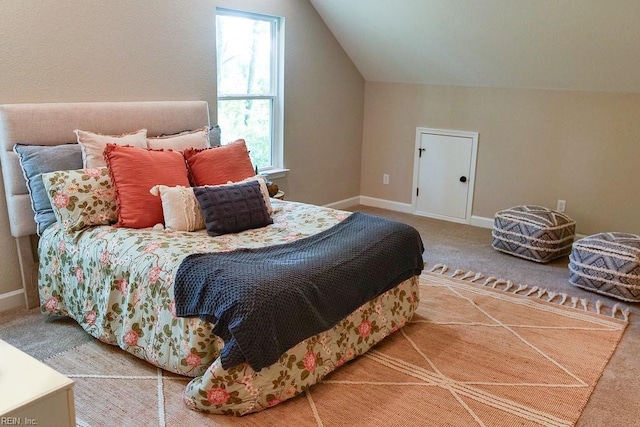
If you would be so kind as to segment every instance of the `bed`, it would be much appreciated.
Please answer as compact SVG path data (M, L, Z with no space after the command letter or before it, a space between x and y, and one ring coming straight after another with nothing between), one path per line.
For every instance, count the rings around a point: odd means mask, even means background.
M124 223L114 226L114 207L103 201L115 196L107 181L115 178L116 162L109 163L111 170L88 168L71 171L53 169L42 175L48 183L74 172L81 186L102 197L94 208L103 213L91 216L101 220L69 224L60 217L41 231L35 223L27 178L14 144L30 145L27 151L41 147L75 148L77 128L105 135L131 134L144 127L147 138L176 135L195 129L210 129L208 105L202 101L167 101L163 102L116 102L4 105L0 110L0 154L11 232L17 244L27 307L40 306L43 313L63 315L73 318L91 335L103 342L115 345L160 368L192 378L181 398L192 409L222 414L243 415L273 406L296 395L321 380L330 372L358 356L407 323L418 304L417 278L421 269L422 241L418 242L420 266L405 268L402 277L394 273L395 281L324 329L284 347L285 351L257 366L247 355L247 361L228 364L239 359L226 355L233 346L221 338L219 317L183 317L185 309L176 305L179 288L187 261L203 254L210 254L218 260L240 253L263 253L313 241L327 240L334 230L362 220L378 221L348 212L300 203L272 199L263 201L270 209L269 225L211 236L208 229L192 231L176 230L160 223L154 226L131 228ZM282 324L281 308L259 314ZM370 281L371 271L353 270L353 280ZM380 259L389 258L397 251L396 249L375 250ZM252 191L259 186L241 184ZM299 254L298 246L288 256ZM52 195L51 201L57 208L57 201ZM346 236L344 230L334 236ZM298 263L288 259L283 264Z

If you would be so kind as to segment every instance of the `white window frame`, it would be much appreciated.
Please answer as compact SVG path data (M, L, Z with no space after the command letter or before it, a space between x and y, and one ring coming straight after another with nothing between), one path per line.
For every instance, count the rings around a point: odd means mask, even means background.
M284 168L284 80L284 18L276 16L223 8L216 8L216 15L233 16L265 21L271 23L271 69L271 94L264 95L240 94L223 94L217 93L217 101L234 100L271 100L272 109L271 128L271 152L272 166L260 168L259 172L270 178L276 178L285 176L288 169Z

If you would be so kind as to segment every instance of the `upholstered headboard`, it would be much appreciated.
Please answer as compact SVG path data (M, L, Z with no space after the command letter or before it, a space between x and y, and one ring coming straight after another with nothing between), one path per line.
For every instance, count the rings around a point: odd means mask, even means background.
M12 150L15 143L38 145L56 145L76 142L75 129L80 129L98 133L112 135L126 133L146 128L150 137L165 134L173 134L210 125L208 106L206 101L163 101L161 102L112 102L78 103L12 104L0 105L0 155L11 233L17 240L24 286L27 294L27 306L33 306L33 290L37 301L37 290L33 281L33 261L26 260L27 256L32 258L28 236L35 234L36 226L24 177L17 156Z

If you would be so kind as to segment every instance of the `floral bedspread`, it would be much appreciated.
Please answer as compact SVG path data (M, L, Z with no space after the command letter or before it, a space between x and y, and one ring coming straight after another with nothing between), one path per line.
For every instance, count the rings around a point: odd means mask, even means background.
M185 390L184 400L190 407L206 411L239 415L259 410L291 397L317 381L337 366L365 351L387 335L403 325L411 316L417 304L417 284L415 278L405 282L361 307L329 331L303 341L282 356L279 362L260 371L259 376L245 365L223 370L218 357L224 342L212 333L213 325L200 319L176 317L173 299L173 281L178 267L187 254L230 250L278 244L310 236L333 226L348 216L348 212L299 203L273 200L273 226L210 238L205 232L179 232L149 229L135 230L101 225L69 236L56 224L45 230L39 244L39 287L42 311L70 316L93 336L104 342L115 345L159 367L181 375L196 377Z

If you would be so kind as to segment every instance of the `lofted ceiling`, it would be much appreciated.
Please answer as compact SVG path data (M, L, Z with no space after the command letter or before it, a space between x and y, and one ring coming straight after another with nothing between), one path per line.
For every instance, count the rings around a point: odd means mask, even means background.
M636 0L309 0L367 81L394 82L441 85L640 93L640 1Z

